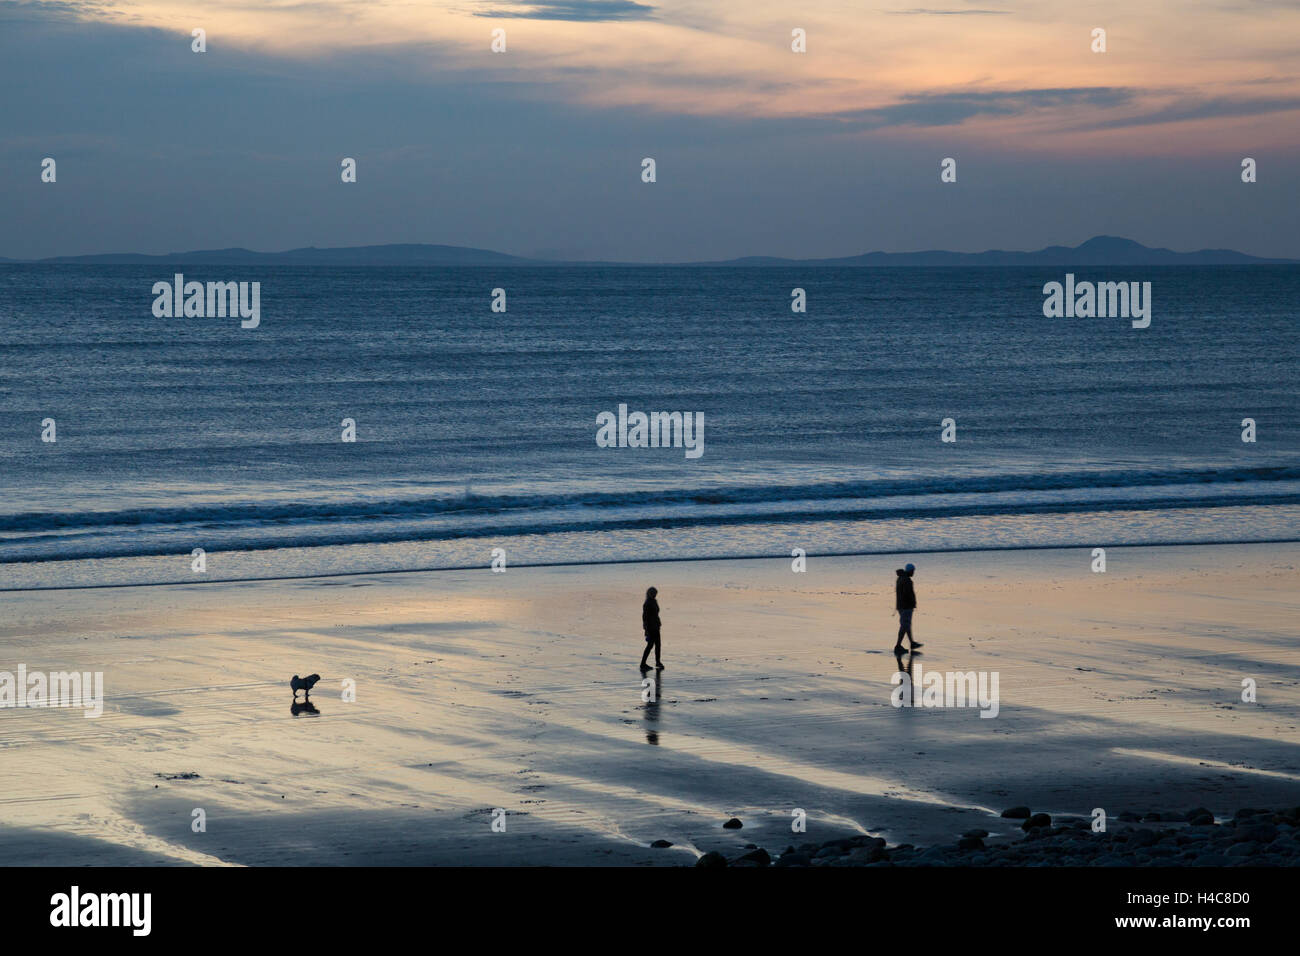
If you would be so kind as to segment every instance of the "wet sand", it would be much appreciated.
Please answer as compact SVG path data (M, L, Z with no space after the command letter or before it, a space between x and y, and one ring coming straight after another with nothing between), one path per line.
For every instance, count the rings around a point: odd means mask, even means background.
M0 753L7 783L0 799L0 861L14 864L558 864L681 865L712 849L733 856L753 842L776 852L788 845L870 832L893 844L947 842L975 826L991 831L990 843L1023 836L999 811L1020 804L1055 815L1208 808L1224 815L1244 806L1300 805L1300 544L1109 549L1107 573L1092 574L1090 549L809 559L807 573L792 573L789 559L414 573L283 581L0 593L0 669L104 671L106 706L97 720L68 709L0 709ZM918 564L916 629L924 669L999 673L1000 714L984 720L975 708L893 708L893 569L906 559ZM666 666L655 703L642 702L640 603L648 585L659 587ZM320 716L291 715L290 675L322 674L312 697ZM1241 702L1242 679L1257 682L1258 703ZM807 811L807 833L791 833L793 809ZM206 833L191 830L193 809L206 813ZM355 680L356 702L340 699L343 680ZM505 810L505 833L491 829L494 808ZM734 815L744 829L721 828Z

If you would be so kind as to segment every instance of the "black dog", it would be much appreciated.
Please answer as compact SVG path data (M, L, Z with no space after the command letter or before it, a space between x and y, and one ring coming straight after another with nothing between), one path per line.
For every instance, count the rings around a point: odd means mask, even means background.
M291 687L294 692L295 700L298 691L302 689L305 698L309 697L311 690L320 679L320 674L311 674L304 678L294 675L291 680Z

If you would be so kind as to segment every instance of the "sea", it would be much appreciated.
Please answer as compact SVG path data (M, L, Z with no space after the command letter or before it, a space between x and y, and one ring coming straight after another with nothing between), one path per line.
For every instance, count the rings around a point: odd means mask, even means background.
M0 264L0 589L67 588L473 568L668 560L880 554L973 550L1295 540L1300 537L1300 266L1075 268L1076 281L1151 282L1151 325L1138 329L1126 318L1045 318L1043 290L1064 268L578 267L389 268ZM245 330L237 317L155 317L153 286L180 271L187 281L260 282L260 325ZM683 448L600 447L597 419L623 405L630 411L702 413L703 454L690 458ZM792 311L793 290L804 289L806 312ZM494 289L504 290L505 312L493 311Z

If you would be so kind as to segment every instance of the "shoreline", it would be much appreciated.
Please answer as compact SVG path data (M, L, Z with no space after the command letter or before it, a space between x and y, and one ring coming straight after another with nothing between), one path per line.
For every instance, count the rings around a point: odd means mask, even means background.
M1090 550L1094 547L1117 550L1213 547L1240 547L1300 544L1300 536L1245 540L1230 539L1210 540L1063 545L1057 544L962 547L922 550L887 549L883 550L830 552L806 552L805 557L812 559L951 555L981 553ZM11 593L99 590L103 589L185 587L197 585L221 585L414 574L458 573L490 570L490 564L437 567L400 568L376 570L338 571L295 575L144 582L121 582L64 586L0 587L0 594ZM770 561L790 561L790 555L748 554L735 556L692 556L616 559L601 561L571 561L512 563L510 570L547 569L585 567L591 568L688 563ZM92 560L128 560L136 556L104 559L63 558L37 562L0 562L0 569L7 564L38 564ZM274 546L259 550L278 550Z

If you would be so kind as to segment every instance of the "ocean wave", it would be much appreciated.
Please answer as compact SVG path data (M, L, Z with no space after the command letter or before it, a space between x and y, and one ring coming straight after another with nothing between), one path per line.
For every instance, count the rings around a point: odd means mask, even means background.
M649 516L576 516L569 520L525 520L512 524L435 527L408 522L391 522L379 527L358 523L260 528L176 526L165 532L130 535L111 534L70 541L60 538L49 540L0 541L0 565L33 562L175 555L196 545L212 550L244 552L422 541L445 542L655 530L665 531L750 526L794 526L814 523L895 521L912 519L985 518L1038 515L1114 514L1300 504L1300 492L1281 494L1204 495L1194 498L1175 495L1080 501L974 502L945 505L883 507L874 504L833 509L721 512L706 509ZM1221 540L1236 540L1229 532Z
M935 496L931 505L910 508L913 513L982 513L978 505L953 506L968 510L944 511L943 496L1079 490L1152 489L1150 505L1158 499L1178 500L1177 506L1214 507L1218 497L1192 499L1156 494L1154 489L1186 485L1222 485L1300 481L1300 465L1263 465L1207 468L1121 469L955 476L935 475L815 483L646 488L622 491L585 490L542 494L472 494L321 501L277 499L247 502L209 502L190 505L115 509L0 512L0 533L72 532L114 529L146 529L164 526L200 526L210 530L267 525L348 523L449 517L470 520L487 516L591 509L610 512L642 506L700 506L753 505L757 509L748 517L761 517L763 505ZM1279 488L1275 495L1254 489L1247 497L1258 503L1289 501L1290 492ZM690 523L704 522L708 515L696 510L679 518ZM1116 503L1099 498L1095 503L1109 509ZM1087 495L1070 507L1088 507ZM591 522L577 522L571 530L584 530ZM858 517L861 509L848 509L843 516ZM610 525L605 519L592 519L602 528ZM819 510L818 517L827 518L832 513ZM733 515L718 515L717 520L730 520ZM1233 497L1233 503L1244 503L1244 497ZM0 546L17 539L0 539Z

